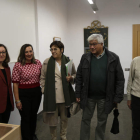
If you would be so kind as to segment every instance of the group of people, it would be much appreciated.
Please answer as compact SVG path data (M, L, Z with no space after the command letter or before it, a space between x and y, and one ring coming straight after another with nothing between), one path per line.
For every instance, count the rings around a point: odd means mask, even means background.
M124 83L125 81L123 71L118 56L104 47L104 42L102 34L91 34L88 38L90 52L82 55L79 65L76 72L74 64L72 64L72 68L71 75L66 73L66 65L70 60L68 57L64 55L64 44L60 41L55 41L50 44L50 50L52 55L44 61L42 66L40 61L35 58L33 48L31 44L24 44L21 48L17 61L14 66L11 77L10 69L8 65L10 58L6 46L0 43L0 123L8 123L11 111L14 111L14 104L11 85L11 81L13 84L13 90L15 99L15 103L21 117L21 128L22 140L39 140L35 134L36 128L37 114L42 97L42 93L44 94L43 111L43 119L44 123L48 124L50 128L51 140L57 140L57 132L58 118L60 115L60 134L61 140L67 140L66 134L67 134L68 119L70 116L70 108L72 104L76 102L80 103L80 106L83 111L81 123L80 136L80 140L90 140L90 123L96 106L97 104L97 125L95 135L95 140L104 140L106 124L108 115L116 106L119 103L123 100L124 90ZM130 72L127 89L128 95L128 100L127 102L128 106L132 111L133 133L132 140L140 140L140 123L139 119L140 113L139 114L140 94L140 65L139 67L140 57L136 57L132 62ZM74 92L72 84L76 84Z

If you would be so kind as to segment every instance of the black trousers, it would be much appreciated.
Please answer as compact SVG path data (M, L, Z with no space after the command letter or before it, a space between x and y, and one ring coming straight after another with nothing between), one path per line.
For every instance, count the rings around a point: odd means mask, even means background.
M140 98L132 95L131 98L131 105L132 113L132 117L133 129L132 127L133 132L132 136L132 140L140 140Z
M22 105L22 110L20 111L19 112L21 116L21 128L22 140L32 140L34 135L35 135L36 128L37 114L40 104L42 95L40 86L35 88L25 89L19 89L19 97L21 101Z
M11 111L11 106L12 108L11 104L9 96L8 96L7 100L7 104L6 109L3 113L0 113L0 123L8 123L10 117Z

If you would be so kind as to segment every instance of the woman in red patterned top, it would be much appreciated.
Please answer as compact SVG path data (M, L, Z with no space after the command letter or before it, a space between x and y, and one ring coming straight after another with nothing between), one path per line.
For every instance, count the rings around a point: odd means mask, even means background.
M42 95L39 80L40 82L40 76L41 68L42 66L40 61L36 59L35 59L32 45L28 44L26 44L21 47L19 56L17 61L18 61L15 65L13 69L12 76L13 87L15 98L15 100L16 106L19 111L21 118L21 127L22 139L25 140L38 140L35 134L36 126L37 114L40 104Z

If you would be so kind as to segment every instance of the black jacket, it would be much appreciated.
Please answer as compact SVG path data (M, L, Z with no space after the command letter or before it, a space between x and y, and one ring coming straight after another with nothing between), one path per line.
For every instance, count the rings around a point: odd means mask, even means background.
M119 58L115 53L108 51L105 47L105 53L106 53L108 58L107 67L107 77L106 92L106 96L105 111L108 115L111 112L114 107L114 102L119 103L123 100L124 90L124 81L125 83L123 71L120 62ZM76 79L76 98L80 98L81 107L83 110L86 105L88 96L88 92L90 75L90 66L91 56L91 52L84 54L83 55L77 70Z

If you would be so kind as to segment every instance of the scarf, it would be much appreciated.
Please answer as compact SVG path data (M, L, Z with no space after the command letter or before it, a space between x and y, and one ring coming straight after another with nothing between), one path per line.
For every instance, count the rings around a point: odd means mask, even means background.
M45 83L44 96L43 111L48 112L55 112L56 110L56 99L55 94L56 96L55 89L55 59L51 56L48 62L47 69L46 78ZM75 102L75 98L76 99L74 91L70 83L71 82L67 82L66 77L66 68L65 64L69 62L69 60L66 56L62 54L61 61L61 74L62 80L63 90L65 101L65 106L68 107L72 104L71 103Z

